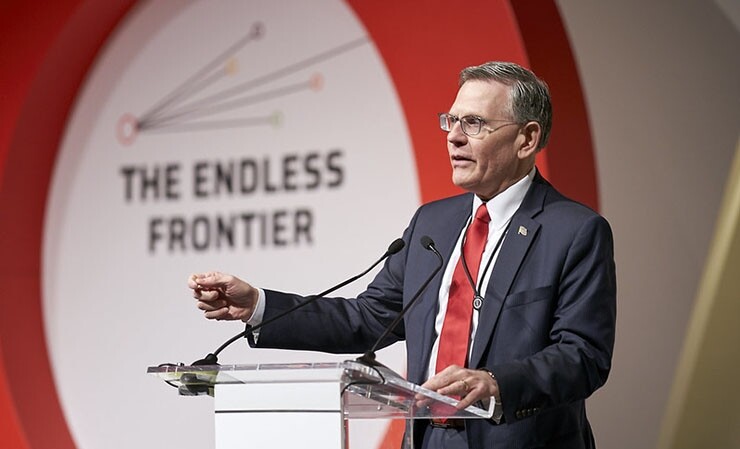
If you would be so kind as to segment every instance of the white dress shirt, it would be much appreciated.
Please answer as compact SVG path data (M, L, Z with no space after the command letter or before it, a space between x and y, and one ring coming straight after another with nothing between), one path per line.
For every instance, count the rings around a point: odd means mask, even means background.
M496 245L503 235L514 214L519 208L533 180L536 171L534 167L526 176L490 200L486 204L490 218L489 231L476 282L476 289L480 285L480 295L484 297L499 250L493 254ZM466 230L467 225L460 234L446 267L442 280L438 296L439 304L439 309L435 322L435 333L437 337L432 348L428 370L428 378L435 374L437 356L439 345L439 339L444 321L453 274L460 258L462 241ZM474 309L473 313L468 358L472 352L472 345L478 324L479 312ZM468 224L478 208L484 202L475 195L471 204L471 211ZM486 269L488 261L493 256L490 266Z

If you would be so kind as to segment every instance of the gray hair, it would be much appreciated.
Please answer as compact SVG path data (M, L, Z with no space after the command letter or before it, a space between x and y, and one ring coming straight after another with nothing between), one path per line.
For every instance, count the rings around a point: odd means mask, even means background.
M552 124L552 110L550 94L546 83L529 70L514 63L494 61L466 68L461 71L459 79L459 86L470 80L499 82L510 87L510 103L514 120L520 123L526 123L532 121L536 122L542 127L542 135L537 149L545 147L548 141Z

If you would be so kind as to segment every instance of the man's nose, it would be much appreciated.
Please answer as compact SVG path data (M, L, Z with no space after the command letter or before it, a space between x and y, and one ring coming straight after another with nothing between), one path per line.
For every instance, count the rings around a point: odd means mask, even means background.
M466 143L468 137L462 130L462 126L460 121L456 121L450 130L447 135L447 141L456 145L460 145Z

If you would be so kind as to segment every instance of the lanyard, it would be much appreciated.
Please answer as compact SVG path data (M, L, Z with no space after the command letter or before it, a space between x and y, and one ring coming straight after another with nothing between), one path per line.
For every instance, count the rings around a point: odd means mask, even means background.
M508 232L511 223L511 219L507 222L506 227L497 242L485 266L484 270L481 274L479 282L477 286L473 280L465 259L464 250L464 244L466 239L468 228L472 222L472 220L469 221L461 242L461 259L466 276L474 292L473 305L474 309L478 311L482 308L484 298L481 294L485 277L485 273L489 270L493 260L499 249L502 243L504 238Z

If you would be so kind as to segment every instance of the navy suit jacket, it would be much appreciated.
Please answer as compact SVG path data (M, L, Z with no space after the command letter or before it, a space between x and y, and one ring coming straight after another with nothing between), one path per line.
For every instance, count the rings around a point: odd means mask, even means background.
M513 218L486 291L469 367L486 368L495 374L501 394L504 418L500 425L486 420L467 421L466 429L470 448L592 448L594 444L590 426L586 418L584 400L605 382L610 368L614 341L616 308L616 287L612 234L606 220L588 208L564 197L538 174ZM418 243L423 235L431 236L444 259L448 260L471 212L472 200L470 193L425 204L419 208L404 233L405 249L390 258L366 290L355 299L333 298L323 299L282 318L279 325L266 327L261 330L257 346L343 353L362 353L371 346L437 265L437 258ZM406 339L408 380L420 384L426 380L430 353L435 338L434 321L438 311L438 295L441 279L440 273L384 345ZM268 319L303 300L300 296L268 290L264 320ZM428 421L416 421L414 435L421 435Z

